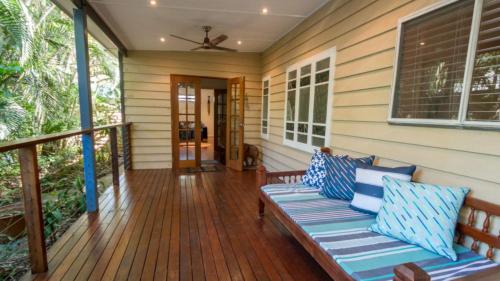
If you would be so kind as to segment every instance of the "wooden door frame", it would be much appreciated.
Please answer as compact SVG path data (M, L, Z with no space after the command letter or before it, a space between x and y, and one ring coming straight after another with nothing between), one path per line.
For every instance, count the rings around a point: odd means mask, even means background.
M172 146L171 150L172 156L172 169L180 169L179 152L179 116L178 99L178 95L175 94L176 90L176 84L184 79L196 79L199 87L196 100L195 109L201 110L201 79L214 79L225 80L227 85L228 78L205 76L190 75L178 74L170 74L170 83L171 117L171 142ZM200 142L200 146L197 146L195 154L196 163L196 167L201 167L201 151L199 148L201 145L201 131L194 136L200 140L195 140L196 143ZM200 114L196 114L195 121L199 124L201 124L201 111Z
M182 75L170 74L171 102L171 118L172 136L171 134L172 142L172 161L174 169L180 169L179 150L179 108L178 95L176 90L178 82L193 82L194 80L195 86L195 130L194 128L195 136L195 166L199 168L201 160L201 153L200 146L196 144L201 143L201 132L198 127L201 125L201 114L196 114L197 111L201 109L201 86L199 77Z

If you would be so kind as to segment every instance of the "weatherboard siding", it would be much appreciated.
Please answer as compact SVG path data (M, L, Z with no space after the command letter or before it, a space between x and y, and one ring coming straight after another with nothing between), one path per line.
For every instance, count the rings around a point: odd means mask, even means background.
M408 1L378 0L353 1L339 0L327 4L264 52L262 60L263 76L271 76L269 140L263 139L261 143L264 163L269 170L282 170L305 169L310 159L310 154L283 144L283 123L285 103L285 72L287 67L320 52L335 46L337 50L334 84L334 98L331 125L331 147L335 153L357 156L372 154L377 156L379 165L395 166L409 164L419 165L416 180L425 182L472 187L474 197L500 203L500 197L490 195L497 194L500 187L500 132L488 131L389 125L387 121L397 36L396 29L398 19L436 2L429 0Z
M170 83L170 74L178 74L225 78L245 76L246 80L245 135L245 142L260 145L259 123L260 119L261 95L261 67L259 54L201 53L144 51L131 51L124 61L125 101L126 120L133 123L132 136L132 153L134 169L145 169L168 168L172 167Z

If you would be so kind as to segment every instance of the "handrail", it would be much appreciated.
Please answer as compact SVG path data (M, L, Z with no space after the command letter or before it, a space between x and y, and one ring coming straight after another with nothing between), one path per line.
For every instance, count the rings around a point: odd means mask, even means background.
M62 139L70 137L108 129L127 126L132 123L128 122L127 123L123 123L106 125L94 127L93 129L76 129L63 132L50 134L34 137L25 138L3 143L4 144L0 144L0 153L9 151L32 145L35 145L45 143Z
M113 186L119 187L119 179L118 148L117 128L122 127L124 165L126 170L132 169L131 148L131 127L132 123L120 123L94 127L90 129L77 129L64 132L51 134L28 138L21 139L5 143L0 145L0 153L18 149L18 152L23 196L27 237L31 264L31 269L33 273L39 273L46 272L48 268L44 231L44 227L39 174L38 158L36 145L58 140L74 136L80 135L84 136L88 134L93 138L92 133L103 130L109 130L111 150L111 159ZM95 169L95 160L93 165L89 169ZM95 193L95 191L89 191Z

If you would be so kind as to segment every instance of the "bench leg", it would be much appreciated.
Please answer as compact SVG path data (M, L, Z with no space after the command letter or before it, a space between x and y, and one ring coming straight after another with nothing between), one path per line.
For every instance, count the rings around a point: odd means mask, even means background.
M259 217L261 220L264 216L265 205L263 201L259 198L259 203L258 201L259 207Z

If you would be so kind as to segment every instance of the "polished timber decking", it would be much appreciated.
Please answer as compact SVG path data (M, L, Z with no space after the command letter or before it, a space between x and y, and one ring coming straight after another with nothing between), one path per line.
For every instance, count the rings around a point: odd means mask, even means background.
M266 216L261 222L257 217L257 203L258 193L255 186L255 175L254 171L236 172L222 168L220 172L179 175L171 170L143 170L131 171L121 178L120 189L109 188L100 198L100 210L99 214L83 215L48 252L49 272L42 274L25 276L26 280L191 280L332 280L273 216Z

